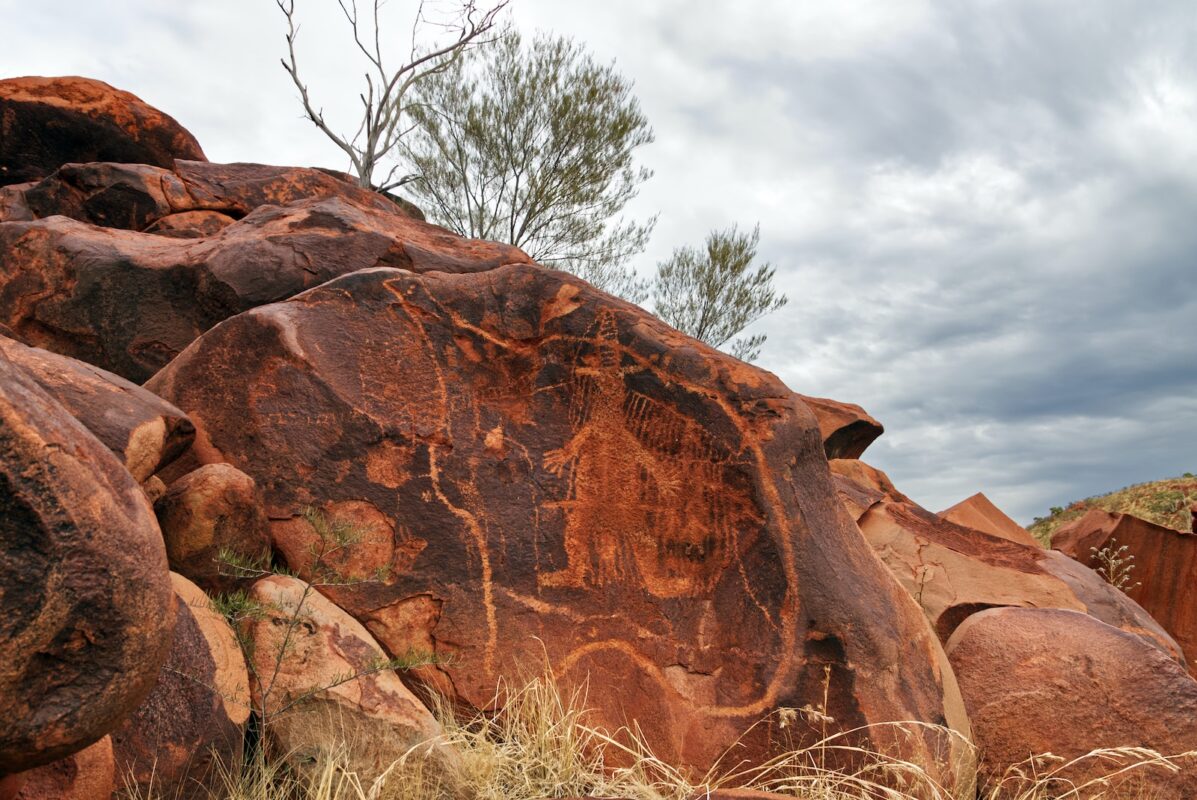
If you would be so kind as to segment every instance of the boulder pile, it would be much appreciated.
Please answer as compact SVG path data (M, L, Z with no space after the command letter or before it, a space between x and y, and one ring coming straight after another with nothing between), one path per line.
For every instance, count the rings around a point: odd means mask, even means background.
M1087 742L1180 749L1197 742L1180 616L1153 615L1090 568L1038 545L981 494L937 516L921 508L860 457L883 428L859 406L795 394L774 376L678 333L646 312L498 243L467 240L423 221L416 210L322 170L208 163L186 130L134 97L91 80L37 78L0 83L0 371L0 707L14 724L0 733L0 785L22 797L107 796L117 774L184 798L208 791L216 762L236 766L246 740L303 765L344 735L354 739L353 764L368 779L413 751L450 785L459 765L428 705L436 694L460 709L493 710L506 688L547 669L564 688L587 686L592 723L612 731L635 725L663 761L699 773L728 758L751 765L841 731L854 746L906 759L951 789L966 791L977 777L971 738L985 746L987 779L1046 746L1059 754ZM1125 686L1120 658L1151 665L1135 695L1160 721L1142 728L1078 711L1070 739L1041 728L1055 710ZM1029 707L1005 700L1038 647L1054 679ZM1110 662L1085 679L1076 672L1087 640L1109 641ZM1164 773L1150 787L1180 798L1191 784Z

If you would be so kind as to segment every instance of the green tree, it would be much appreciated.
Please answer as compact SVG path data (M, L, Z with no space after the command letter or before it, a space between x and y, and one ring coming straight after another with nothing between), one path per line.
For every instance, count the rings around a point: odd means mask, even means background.
M646 297L647 286L626 261L643 250L656 219L641 223L621 218L622 211L652 172L633 163L633 150L654 140L652 132L632 92L632 84L608 65L599 64L575 42L559 36L537 35L527 47L519 33L510 30L493 46L474 51L416 85L409 109L415 125L400 147L419 179L407 187L432 220L464 236L502 241L518 246L542 264L573 272L600 288L638 303Z
M710 232L701 248L685 246L675 249L670 259L659 265L652 287L654 311L661 319L684 333L704 341L714 347L721 348L755 320L784 306L789 298L773 289L774 268L766 262L753 268L759 241L759 224L749 233L741 232L733 225L727 229ZM729 353L742 360L751 361L757 358L767 335L757 334L732 341Z

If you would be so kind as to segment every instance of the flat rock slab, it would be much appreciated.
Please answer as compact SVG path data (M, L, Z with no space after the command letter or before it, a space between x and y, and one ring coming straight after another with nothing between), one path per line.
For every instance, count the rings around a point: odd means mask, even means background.
M1173 658L1181 660L1181 648L1141 606L1104 581L1095 572L1037 545L1026 545L946 521L912 503L881 500L869 508L859 520L860 529L880 557L921 606L944 642L968 616L992 607L1015 606L1068 609L1085 612L1109 624L1141 636Z
M827 712L845 729L883 720L919 720L967 729L940 648L918 609L875 557L835 498L818 427L811 412L776 378L681 335L634 306L615 300L569 275L530 264L459 274L376 269L345 276L289 300L240 314L204 335L146 385L187 411L200 430L193 453L208 461L227 461L253 476L265 497L277 547L304 576L317 572L311 555L333 528L353 530L359 542L331 559L338 573L367 582L323 591L367 626L390 653L433 652L442 663L420 673L421 680L479 709L490 704L500 679L518 680L549 665L568 687L588 680L597 722L613 728L636 720L667 762L705 767L738 740L737 758L762 758L787 737L817 734L782 728L775 710L828 702ZM942 739L930 732L886 743L934 769Z

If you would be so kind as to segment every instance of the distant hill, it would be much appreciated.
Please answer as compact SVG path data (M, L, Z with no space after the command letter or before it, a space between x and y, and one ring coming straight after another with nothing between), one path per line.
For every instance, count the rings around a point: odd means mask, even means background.
M1027 529L1034 537L1047 546L1058 528L1081 517L1091 509L1098 508L1112 512L1125 513L1178 530L1190 530L1192 523L1190 509L1197 500L1197 476L1186 471L1182 476L1130 486L1114 492L1073 502L1065 507L1053 507L1049 516L1037 518Z

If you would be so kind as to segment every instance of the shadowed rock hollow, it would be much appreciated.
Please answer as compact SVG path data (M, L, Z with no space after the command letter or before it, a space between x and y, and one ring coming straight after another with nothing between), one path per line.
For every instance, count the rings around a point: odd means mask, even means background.
M198 430L193 461L226 460L254 477L264 494L277 548L304 574L318 535L306 507L363 531L362 541L334 565L357 578L387 568L387 579L324 591L366 626L392 654L431 650L444 661L420 679L478 708L489 704L499 679L539 671L545 659L567 685L590 681L589 701L608 727L637 721L666 762L705 767L751 728L735 757L758 758L799 730L780 730L771 711L830 701L827 711L843 729L880 721L919 720L968 729L943 654L919 611L871 552L835 499L818 426L807 408L774 377L684 337L633 306L615 300L571 276L530 264L458 274L376 269L345 276L287 301L243 313L201 337L146 386L188 411ZM949 771L946 744L929 735L893 741L878 731L875 746L896 747L942 774Z

